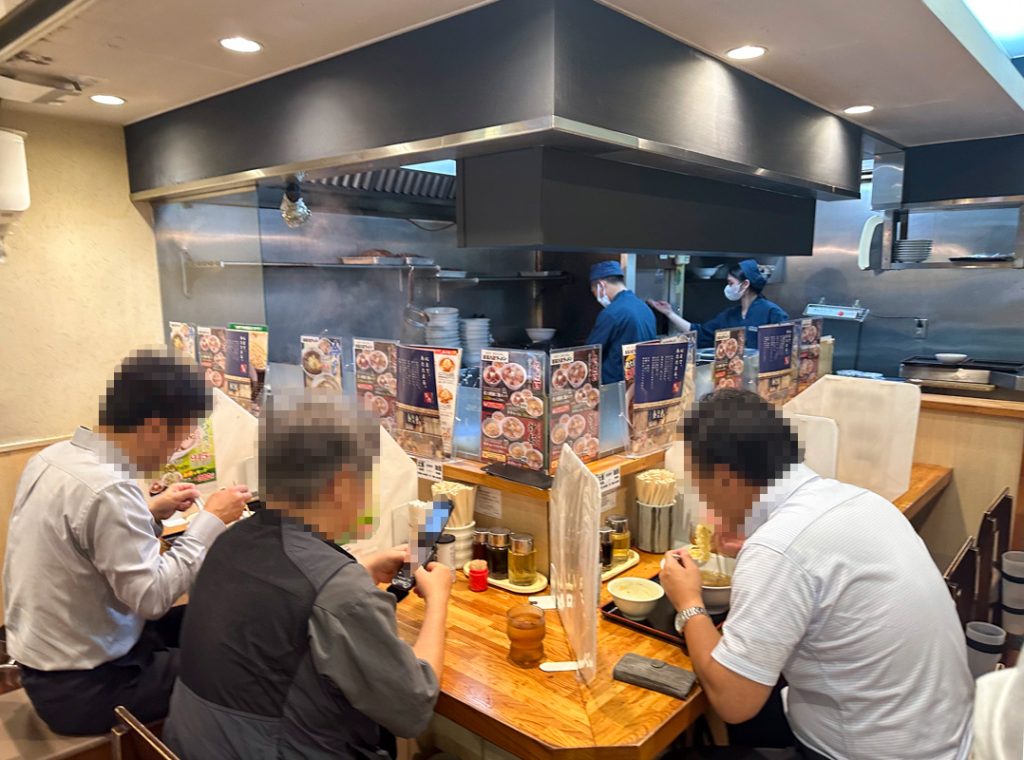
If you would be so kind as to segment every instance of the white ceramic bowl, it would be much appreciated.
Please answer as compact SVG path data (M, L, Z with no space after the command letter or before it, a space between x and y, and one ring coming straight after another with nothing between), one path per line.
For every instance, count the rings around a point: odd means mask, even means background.
M934 355L938 361L944 364L948 364L953 365L962 363L968 359L968 355L960 353L938 353Z
M706 586L701 587L705 606L709 611L716 614L727 611L729 607L731 594L731 586ZM721 563L722 570L731 577L735 571L736 559L722 554ZM717 554L712 553L708 562L702 568L715 571L718 567ZM682 547L688 550L692 547L692 543ZM662 560L662 567L665 561Z
M526 331L528 335L533 342L541 342L550 340L556 334L556 329L552 328L527 328Z
M629 577L612 579L608 584L608 589L620 611L624 616L632 620L641 621L648 617L664 594L664 589L658 584L647 579ZM642 590L651 597L642 599L636 598L636 590Z

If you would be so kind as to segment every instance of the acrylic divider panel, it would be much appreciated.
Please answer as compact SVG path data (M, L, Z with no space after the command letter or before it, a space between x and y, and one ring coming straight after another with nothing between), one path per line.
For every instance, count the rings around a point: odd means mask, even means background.
M674 439L676 426L682 414L685 384L692 343L684 336L623 346L626 393L627 422L630 429L630 455L641 455L668 446Z
M745 367L744 356L746 328L739 328L720 330L715 332L715 346L713 374L714 389L743 389L743 375Z
M796 395L797 387L797 364L799 345L796 325L790 322L766 325L757 328L759 362L758 393L768 402L777 405L783 404Z
M355 338L353 342L353 364L355 368L355 383L357 396L364 408L378 418L379 423L388 433L393 434L395 429L397 382L397 342Z
M584 683L590 683L596 674L597 658L597 611L600 583L598 569L598 534L601 510L601 489L597 478L567 446L563 451L550 493L549 512L550 555L549 559L551 593L555 597L558 612L574 657L579 664L579 673Z
M799 321L799 348L798 393L803 392L818 379L820 356L820 345L823 327L823 318L810 318Z
M596 344L553 351L550 355L550 407L548 419L550 462L550 473L557 468L563 445L568 445L583 462L596 461L600 455L601 413L600 405L601 399L600 373L601 367L601 347Z
M499 349L484 349L481 353L481 458L487 461L505 463L516 467L538 471L546 471L549 465L546 422L548 406L547 381L547 356L543 352Z
M300 356L300 364L302 369L304 387L319 391L342 394L343 364L342 358L343 348L342 338L323 335L317 336L300 336L301 351Z
M455 404L461 360L461 349L398 345L397 350L397 406L396 429L398 443L411 455L432 459L451 457L454 426Z

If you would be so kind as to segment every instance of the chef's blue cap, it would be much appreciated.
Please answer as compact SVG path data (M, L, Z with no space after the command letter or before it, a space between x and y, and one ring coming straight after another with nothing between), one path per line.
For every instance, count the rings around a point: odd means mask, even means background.
M749 282L751 287L755 291L761 291L767 283L766 279L760 272L757 262L752 259L740 261L738 266L742 271Z
M615 276L624 277L625 275L618 261L610 260L605 260L592 265L590 272L590 282L597 280Z

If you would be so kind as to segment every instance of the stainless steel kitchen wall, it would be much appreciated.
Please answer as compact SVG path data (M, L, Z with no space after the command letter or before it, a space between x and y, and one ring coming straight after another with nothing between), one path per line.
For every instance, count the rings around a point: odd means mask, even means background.
M534 251L457 249L454 227L431 221L412 223L406 220L313 211L310 221L296 229L288 228L276 209L256 209L254 196L235 199L244 206L216 203L162 204L155 208L161 287L165 319L220 326L230 322L266 323L271 327L270 361L298 364L298 336L323 332L344 337L400 338L403 334L403 311L408 301L406 269L265 268L262 262L331 263L371 248L431 257L440 266L483 274L511 274L535 268L536 258ZM546 292L571 287L566 283L532 283L522 279L472 285L458 280L433 280L431 270L421 270L414 275L414 303L422 307L439 304L456 306L465 317L477 313L491 318L496 343L519 344L526 342L525 327L539 325L538 304ZM187 269L189 296L182 289L181 252L186 250L194 263L230 262L251 265Z
M850 305L857 299L872 311L862 329L858 353L856 324L834 321L826 322L826 330L837 337L836 367L881 372L890 376L898 375L899 361L912 355L949 351L965 352L976 358L1024 360L1024 271L1016 269L944 269L888 271L861 271L856 263L862 224L872 215L870 185L863 184L860 199L817 203L813 256L788 258L784 284L767 286L766 294L796 318L807 304L824 298L828 304ZM911 237L935 237L935 260L951 254L989 252L1011 245L1014 231L1013 216L1004 210L972 211L911 216ZM686 285L686 317L697 320L708 318L728 305L721 293L723 282L715 281ZM925 339L914 338L916 317L928 320Z

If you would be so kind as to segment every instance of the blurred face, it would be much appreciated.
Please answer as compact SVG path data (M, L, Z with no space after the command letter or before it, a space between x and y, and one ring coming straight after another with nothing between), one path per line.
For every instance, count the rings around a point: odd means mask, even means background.
M370 489L371 483L367 476L349 469L342 469L321 493L316 503L300 510L300 517L309 525L331 540L343 543L353 540L357 537L357 528L363 515L371 503Z
M711 521L717 532L726 535L735 535L741 529L752 506L759 498L761 489L751 485L745 480L737 476L726 466L717 466L709 471L703 472L698 469L692 457L688 452L688 469L691 474L695 486L708 507Z
M137 467L144 471L155 471L161 469L183 440L187 439L198 424L199 420L171 421L159 418L148 418L134 433L135 444L131 453Z

